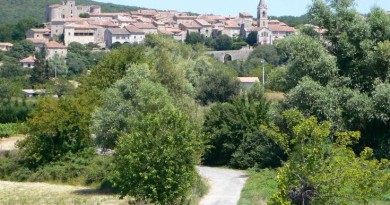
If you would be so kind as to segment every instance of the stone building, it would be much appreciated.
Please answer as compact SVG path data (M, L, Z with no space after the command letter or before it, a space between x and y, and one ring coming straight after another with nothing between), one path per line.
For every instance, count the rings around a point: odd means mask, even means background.
M3 51L9 51L13 46L13 44L12 43L4 42L0 42L0 50Z
M54 41L49 41L45 46L46 55L46 59L48 59L52 58L56 55L64 59L67 57L67 46L65 46L59 43Z
M49 42L50 36L51 38L50 30L46 28L31 28L33 29L29 29L26 33L26 38L29 39L41 39L45 41L45 42Z
M20 61L21 66L25 68L34 68L35 66L35 61L37 60L34 56L30 56L26 58L21 60Z
M289 35L296 34L296 29L287 25L284 23L277 20L270 20L268 17L268 7L265 0L260 0L258 7L257 16L257 26L241 26L241 32L240 32L243 37L247 37L251 32L257 32L258 38L258 44L274 44L274 41L282 39Z
M128 43L132 44L137 43L142 43L145 38L145 34L144 32L133 25L129 25L124 28L112 28L106 29L105 33L105 37L106 47L110 49L112 45L116 43L125 44L123 43Z
M46 7L46 22L51 22L52 20L59 19L64 19L68 18L79 17L79 15L84 13L91 14L97 14L101 13L101 8L100 6L92 5L82 6L84 5L76 5L76 1L74 0L64 0L62 4L58 4L50 5Z
M64 29L64 41L66 46L73 42L77 42L82 44L95 43L102 47L105 47L104 35L106 28L105 28L98 26L91 25L86 21L81 21L79 22L65 24Z

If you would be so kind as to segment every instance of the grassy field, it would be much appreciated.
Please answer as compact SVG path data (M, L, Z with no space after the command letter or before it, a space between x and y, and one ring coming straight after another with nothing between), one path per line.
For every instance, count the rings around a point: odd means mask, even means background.
M270 170L262 170L259 172L250 172L250 177L246 183L244 188L241 193L241 197L237 205L263 205L267 204L267 200L276 192L277 188L276 175L276 171Z
M95 190L87 187L60 185L55 185L44 183L24 183L14 182L0 181L0 204L5 205L24 204L28 205L63 204L78 204L95 205L99 204L112 205L123 205L128 204L127 199L120 200L117 196L104 193Z

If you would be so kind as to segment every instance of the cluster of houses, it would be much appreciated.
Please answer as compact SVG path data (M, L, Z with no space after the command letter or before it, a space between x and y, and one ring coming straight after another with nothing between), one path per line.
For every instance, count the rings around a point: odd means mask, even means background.
M188 33L196 32L202 34L207 37L216 37L224 34L234 38L241 36L246 37L252 32L258 32L258 44L273 44L276 40L281 39L296 32L294 28L287 25L277 20L270 20L268 17L268 8L264 0L260 0L258 7L258 12L256 20L251 14L245 12L239 13L238 17L215 15L207 14L195 16L191 16L186 13L174 11L140 10L118 13L105 13L101 12L101 7L94 5L86 6L76 5L76 0L65 0L60 4L50 5L46 7L46 24L45 28L34 28L27 31L26 38L34 43L37 51L45 50L47 59L57 55L65 59L67 55L67 46L74 41L83 44L93 43L104 49L111 48L113 44L136 43L141 43L147 34L163 34L171 36L175 39L180 41L184 41ZM34 57L29 57L20 61L23 67L34 67L33 63ZM0 49L7 51L13 44L4 43L0 43ZM57 42L61 38L63 44Z

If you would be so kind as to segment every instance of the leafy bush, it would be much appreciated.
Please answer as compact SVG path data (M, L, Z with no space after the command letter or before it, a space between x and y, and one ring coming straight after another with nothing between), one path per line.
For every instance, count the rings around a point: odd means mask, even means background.
M0 102L0 123L11 123L22 122L26 121L26 120L28 116L32 111L35 105L30 103L27 103L24 99L21 103L17 100L13 101L6 101Z
M108 182L108 177L111 170L110 165L111 161L111 157L107 156L100 156L96 154L94 149L88 149L76 154L69 153L58 161L40 167L39 169L33 170L27 168L20 159L20 154L8 152L1 156L0 157L0 179L4 180L19 181L53 182L73 184L92 185L98 185L105 188L109 188L113 187Z
M6 124L0 124L0 138L3 137L8 137L12 135L20 133L18 132L19 130L19 124L15 123L8 123Z

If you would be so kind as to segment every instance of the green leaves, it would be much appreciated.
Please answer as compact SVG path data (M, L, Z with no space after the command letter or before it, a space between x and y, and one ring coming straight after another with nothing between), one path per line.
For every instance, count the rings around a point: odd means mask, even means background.
M115 172L113 180L115 187L119 188L119 193L123 196L128 195L132 196L141 201L150 201L156 204L182 204L188 191L196 178L195 166L199 159L201 151L200 146L200 137L196 127L190 123L188 117L184 115L178 110L171 106L167 106L159 111L144 115L139 121L134 124L131 134L121 137L118 143L117 152L115 156Z
M353 203L362 204L369 202L367 200L386 192L390 185L382 183L390 179L390 175L387 170L389 168L389 164L387 160L372 160L372 150L367 148L360 153L360 157L356 155L350 147L360 138L360 132L337 132L333 134L331 131L331 123L327 122L319 123L315 117L307 117L291 124L296 124L291 128L291 135L273 134L279 138L278 142L289 142L288 156L288 160L278 172L279 191L271 200L271 204L349 204ZM293 116L296 111L289 111L284 114L286 116ZM288 138L283 141L282 137Z

